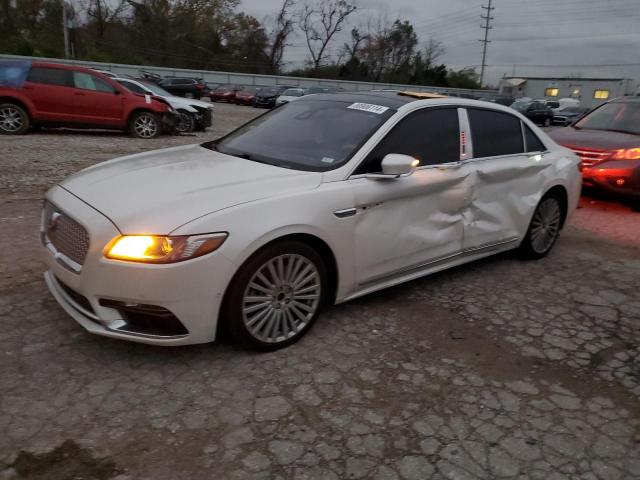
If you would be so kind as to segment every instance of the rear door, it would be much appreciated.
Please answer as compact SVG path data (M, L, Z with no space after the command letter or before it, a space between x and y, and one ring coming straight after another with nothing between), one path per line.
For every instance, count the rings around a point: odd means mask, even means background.
M51 67L42 67L34 66L31 69L22 88L31 100L36 110L35 115L38 120L66 122L72 120L74 115L73 106L73 92L71 75L71 71L66 69Z
M474 178L473 199L471 203L469 222L465 225L464 244L465 250L472 250L514 243L523 237L527 230L530 217L540 198L544 176L539 173L552 165L542 151L545 147L530 129L518 117L506 112L477 108L466 108L472 136L473 159L466 162L470 167Z
M123 110L123 95L112 85L98 76L84 72L77 71L73 71L72 75L74 88L73 95L74 112L78 121L90 124L116 126L122 124Z

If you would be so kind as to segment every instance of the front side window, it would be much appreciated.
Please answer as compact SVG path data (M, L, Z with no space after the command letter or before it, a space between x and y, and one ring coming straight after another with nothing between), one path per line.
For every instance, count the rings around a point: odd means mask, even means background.
M291 102L255 119L218 141L206 143L204 147L257 162L272 164L281 167L307 171L326 171L334 169L345 163L395 111L382 106L376 111L356 107L363 104L342 101L302 100Z
M523 153L524 149L520 124L520 120L514 116L507 113L489 110L477 109L467 109L472 134L474 157L478 158Z
M73 83L75 88L90 90L98 92L109 93L114 93L115 89L109 84L103 80L97 77L87 73L83 72L73 71Z
M372 151L357 169L355 174L376 173L382 171L381 163L386 154L403 154L411 156L419 160L421 166L455 162L460 161L460 135L457 108L426 108L409 114L401 120L393 128Z
M70 71L68 70L55 68L33 67L30 71L26 81L42 84L61 86L70 86Z
M598 89L594 91L593 99L608 99L609 97L609 90L602 89Z

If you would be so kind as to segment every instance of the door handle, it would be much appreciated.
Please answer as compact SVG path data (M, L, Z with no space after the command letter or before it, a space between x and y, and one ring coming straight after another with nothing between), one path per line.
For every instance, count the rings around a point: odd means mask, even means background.
M85 96L85 94L81 92L74 92L74 95L79 96Z
M338 218L344 218L349 217L355 215L357 211L356 208L350 207L352 208L348 208L334 211L333 214Z

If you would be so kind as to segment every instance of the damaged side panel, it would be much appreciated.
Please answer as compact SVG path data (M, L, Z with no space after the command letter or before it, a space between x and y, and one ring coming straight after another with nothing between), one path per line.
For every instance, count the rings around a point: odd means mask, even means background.
M465 250L522 238L526 233L531 215L544 193L543 187L550 179L555 177L555 168L550 160L541 155L520 154L472 161L474 182L473 194L465 227L464 246Z
M470 202L472 183L464 169L426 168L417 171L411 176L390 180L355 179L350 181L353 187L357 210L354 227L356 265L358 284L363 285L399 273L408 268L455 254L462 249L464 226L462 214Z

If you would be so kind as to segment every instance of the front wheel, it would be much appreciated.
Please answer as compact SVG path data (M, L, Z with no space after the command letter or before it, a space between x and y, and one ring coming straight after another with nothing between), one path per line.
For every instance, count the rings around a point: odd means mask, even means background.
M130 131L132 135L138 138L149 139L158 137L160 135L161 131L160 123L157 117L152 112L146 111L142 111L134 114L130 122Z
M21 107L12 103L0 104L0 134L13 134L15 135L24 134L29 128L30 121L27 112Z
M538 205L535 211L527 233L522 243L519 248L520 252L524 258L533 259L538 259L544 257L549 253L559 236L562 222L563 211L560 203L557 197L550 195L543 198Z
M326 296L327 282L327 274L323 261L317 252L306 244L296 241L288 241L268 246L255 254L243 265L229 286L226 302L225 319L227 329L235 340L251 348L261 350L275 350L289 345L299 340L311 327L317 318Z
M189 133L195 130L195 120L192 114L188 112L183 110L178 110L179 118L176 124L175 128L178 133Z

